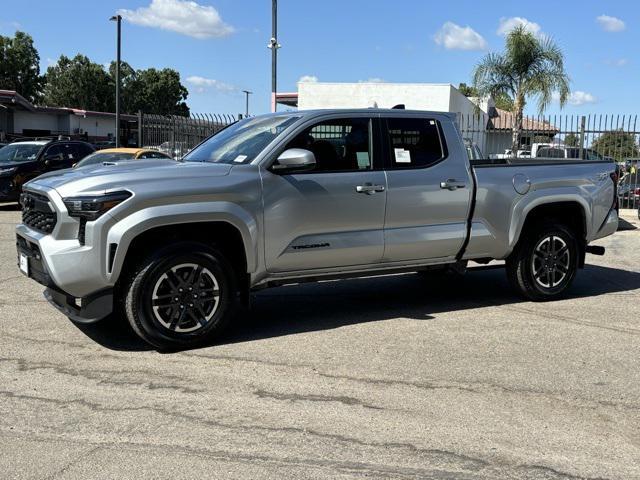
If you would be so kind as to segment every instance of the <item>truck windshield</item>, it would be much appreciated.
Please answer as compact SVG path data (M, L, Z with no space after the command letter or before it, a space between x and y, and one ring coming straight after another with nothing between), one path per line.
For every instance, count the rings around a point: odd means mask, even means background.
M0 163L6 164L7 163L22 163L36 160L38 154L43 147L42 144L13 143L0 148Z
M228 127L201 144L183 157L183 161L194 162L207 162L237 164L246 164L251 162L266 146L291 125L297 121L300 117L288 115L248 118Z

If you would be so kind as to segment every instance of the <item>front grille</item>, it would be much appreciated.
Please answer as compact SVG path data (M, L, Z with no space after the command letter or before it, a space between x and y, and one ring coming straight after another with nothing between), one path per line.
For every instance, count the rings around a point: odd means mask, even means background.
M51 234L56 225L57 221L57 215L51 204L46 196L32 192L24 192L19 199L22 206L22 222L26 225L38 231L47 234Z

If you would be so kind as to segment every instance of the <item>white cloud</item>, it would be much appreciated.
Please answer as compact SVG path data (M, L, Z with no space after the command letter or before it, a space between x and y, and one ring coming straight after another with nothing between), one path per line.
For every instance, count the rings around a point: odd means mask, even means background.
M496 33L499 35L506 35L515 28L520 25L524 25L525 30L537 36L541 36L542 34L540 25L525 18L521 17L502 17L499 21L499 26Z
M605 15L604 14L597 17L596 16L596 20L600 25L603 30L610 32L618 32L624 30L626 27L625 23L620 19L616 17Z
M317 76L311 75L303 75L298 81L298 83L316 83L319 81Z
M605 60L605 64L617 67L622 67L627 65L628 63L628 59L626 58L620 58L616 59L611 59Z
M578 106L595 103L597 102L597 98L593 95L589 93L582 91L575 91L570 94L568 101L571 105Z
M141 7L135 10L121 9L117 11L126 20L134 24L158 28L175 32L200 39L223 37L234 32L234 28L223 21L215 7L200 5L194 1L182 0L151 0L151 4L147 7Z
M442 26L438 32L434 36L435 43L443 46L447 49L472 50L484 50L489 46L483 37L469 26L463 27L447 20Z
M359 83L385 83L385 80L381 78L377 77L372 77L365 80L359 80Z
M233 92L238 90L238 88L234 86L218 80L214 79L207 78L199 76L191 76L185 79L188 83L196 87L196 92L201 93L205 92L208 89L213 89L222 92Z
M576 90L578 91L571 92L567 100L570 105L577 106L581 106L587 104L592 104L597 102L598 100L595 96L587 92ZM553 93L553 98L556 102L559 101L559 96L557 93Z

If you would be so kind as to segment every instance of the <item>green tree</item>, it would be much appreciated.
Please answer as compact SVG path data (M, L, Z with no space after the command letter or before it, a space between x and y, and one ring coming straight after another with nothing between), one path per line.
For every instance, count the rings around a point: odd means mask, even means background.
M512 112L514 104L513 100L507 93L503 92L498 92L494 98L495 106L500 109ZM459 83L458 89L461 93L467 97L479 97L480 95L478 91L475 87L467 85L466 83Z
M548 37L540 38L528 31L521 24L507 34L504 53L488 53L473 70L473 86L483 98L490 95L495 98L500 94L505 94L513 99L513 111L515 118L512 131L512 151L516 152L519 148L523 122L523 112L528 97L536 97L538 101L538 109L541 114L551 101L554 93L558 92L561 107L566 103L569 93L569 78L564 69L564 55L558 46Z
M78 54L71 59L62 54L57 63L48 67L45 77L44 96L43 100L46 105L53 106L69 107L100 111L113 111L115 106L114 89L110 78L102 65L92 62L86 56Z
M474 97L478 96L478 93L476 89L472 86L468 85L465 83L460 83L458 87L458 89L464 96L469 97Z
M606 132L593 141L591 148L604 156L608 156L613 158L617 161L621 161L628 158L638 158L640 151L636 142L634 135L620 129Z
M181 83L179 73L172 69L166 68L160 70L153 68L134 71L128 64L124 63L121 66L122 98L122 110L129 113L134 113L140 110L146 113L169 115L189 115L189 109L185 101L188 95L188 90ZM115 62L110 65L110 76L115 87Z
M564 143L565 145L570 147L574 147L578 146L579 142L579 136L573 133L570 133L566 135L564 139Z
M40 75L39 63L40 59L39 55L33 44L33 40L31 36L23 32L17 31L14 37L10 37L0 36L0 88L9 89L14 90L32 102L38 101L42 84L42 78Z

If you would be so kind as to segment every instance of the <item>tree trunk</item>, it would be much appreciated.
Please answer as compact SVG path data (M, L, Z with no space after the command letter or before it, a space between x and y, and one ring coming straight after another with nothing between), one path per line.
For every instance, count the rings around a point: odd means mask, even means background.
M512 127L512 156L517 157L518 150L520 149L520 140L522 132L523 126L523 111L525 102L523 96L520 94L516 94L514 101L514 121Z

